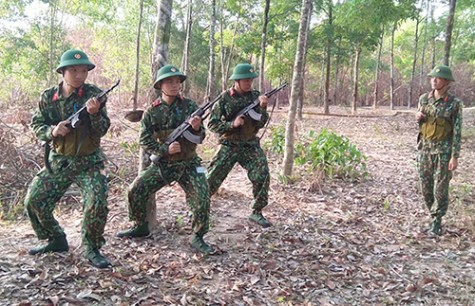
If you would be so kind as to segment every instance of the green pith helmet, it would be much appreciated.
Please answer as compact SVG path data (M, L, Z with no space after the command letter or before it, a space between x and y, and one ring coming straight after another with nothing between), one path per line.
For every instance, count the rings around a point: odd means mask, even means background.
M88 71L94 69L95 65L91 62L89 60L87 55L82 51L74 49L72 49L63 53L61 57L59 66L55 69L59 73L63 73L63 68L70 66L79 65L87 65L88 67Z
M451 69L447 66L443 65L436 65L432 70L428 75L428 76L432 77L436 77L452 81L455 81L453 77Z
M170 65L166 65L164 66L158 70L156 80L154 84L154 88L159 89L158 84L161 80L171 77L176 76L180 77L181 82L185 81L186 77L177 67Z
M233 73L229 79L231 80L235 80L255 78L259 75L258 74L254 69L252 65L246 63L242 63L236 65L233 71Z

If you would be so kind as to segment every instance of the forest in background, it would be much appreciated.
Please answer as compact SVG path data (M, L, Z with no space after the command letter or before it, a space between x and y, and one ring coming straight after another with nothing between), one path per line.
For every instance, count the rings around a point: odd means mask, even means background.
M41 91L59 81L61 76L54 72L62 53L71 47L85 50L97 67L90 74L88 81L107 88L117 77L121 79L121 88L110 100L121 107L132 107L134 99L142 109L151 101L150 86L153 82L154 59L159 31L168 26L160 43L167 43L166 62L181 67L189 77L184 92L200 103L206 97L215 95L230 84L227 80L235 64L244 61L254 64L263 76L255 85L263 91L291 79L297 49L302 7L306 1L241 1L229 0L189 1L114 0L96 1L74 0L35 1L29 0L5 0L0 5L0 67L1 71L0 108L28 111L35 107ZM447 1L405 0L361 0L339 1L318 0L307 2L313 6L309 12L308 32L302 74L298 76L303 89L299 96L299 105L323 106L332 105L349 106L353 99L356 106L415 106L419 95L428 89L427 74L433 66L444 62L447 51L448 17L453 16L453 28L449 38L449 65L453 67L456 80L452 90L469 106L475 101L474 69L475 65L474 0ZM160 8L170 15L170 25L160 25Z

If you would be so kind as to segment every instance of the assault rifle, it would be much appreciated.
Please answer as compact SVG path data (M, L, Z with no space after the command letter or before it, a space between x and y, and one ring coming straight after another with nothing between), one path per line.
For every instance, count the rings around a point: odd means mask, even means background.
M258 97L254 102L244 108L240 111L238 113L235 117L236 118L240 116L245 116L247 115L256 121L260 121L262 116L262 115L254 110L254 108L258 106L260 102ZM270 91L265 93L264 95L269 98L270 97L284 88L288 85L286 81L285 83L284 83L278 87Z
M208 101L205 105L199 108L189 116L168 136L164 143L167 146L176 141L180 138L183 137L189 141L196 144L201 144L203 140L201 136L194 134L190 131L191 125L188 121L192 118L196 116L200 117L203 121L209 114L205 114L209 108L210 109L221 97L225 93L223 92L212 101ZM160 157L154 154L150 155L150 160L155 163L159 163Z
M79 119L87 113L87 108L86 104L82 107L67 119L71 123L67 126L74 130L79 124L81 120ZM106 95L119 85L120 81L120 78L113 86L108 89L103 91L94 97L101 103L101 108L105 105L106 99Z
M81 121L81 117L87 114L87 108L86 104L69 117L66 119L71 122L66 126L71 129L75 129L79 125ZM103 91L95 96L95 97L101 104L100 108L104 107L107 100L105 96L120 84L120 78L113 86L108 89ZM49 173L53 173L51 166L49 162L49 155L51 148L50 146L51 140L43 143L44 149L45 150L44 155L44 160L45 166ZM78 151L79 149L81 143L78 147Z

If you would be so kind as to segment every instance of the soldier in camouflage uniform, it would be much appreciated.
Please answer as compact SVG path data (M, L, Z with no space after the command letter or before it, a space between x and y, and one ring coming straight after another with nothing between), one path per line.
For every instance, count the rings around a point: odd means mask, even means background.
M252 89L253 81L258 75L252 66L244 63L236 65L230 78L234 82L234 86L226 91L222 98L213 106L208 125L210 130L220 135L220 148L211 161L207 176L211 196L216 192L236 163L242 166L248 172L248 177L252 183L254 200L251 205L252 211L249 220L258 224L265 228L272 225L263 215L262 210L268 203L268 193L270 180L269 171L266 155L260 146L257 132L264 127L269 117L266 110L268 99L265 95L260 95L259 91ZM247 116L236 117L237 113L257 99L261 102L256 111L262 115L260 121L255 121Z
M201 161L196 152L196 145L182 137L169 145L164 143L171 132L188 119L195 135L200 135L202 140L205 136L205 131L199 116L187 119L199 107L195 102L179 95L181 84L187 77L175 66L167 65L158 70L154 88L161 90L161 95L144 114L141 124L140 145L149 153L153 155L158 159L138 175L130 187L128 192L129 218L136 223L132 228L118 233L118 237L140 237L149 235L149 229L146 220L146 205L150 195L156 192L163 187L175 181L182 187L186 194L187 203L192 212L192 227L194 234L191 242L193 247L204 254L210 254L214 252L213 248L204 242L203 237L209 230L209 215L210 209L209 192L204 169L201 165Z
M416 117L420 127L420 135L418 145L418 169L422 192L426 206L429 210L433 220L430 232L436 235L440 235L442 231L442 218L446 213L449 202L449 182L452 176L452 172L457 168L461 145L462 113L463 102L448 92L450 83L454 80L451 69L443 65L438 65L430 72L432 91L421 96Z
M31 183L25 201L25 205L33 228L40 240L48 239L48 243L30 250L30 255L52 252L67 252L69 248L64 232L53 215L55 206L71 184L75 183L80 187L83 198L83 209L82 238L86 250L84 255L95 267L104 268L110 266L109 261L98 251L105 242L103 235L108 213L107 203L108 189L106 177L104 171L104 162L105 158L100 147L100 139L107 133L110 123L106 108L94 97L102 91L96 86L85 83L89 71L96 67L89 60L86 54L79 50L68 50L62 56L56 71L63 75L63 81L58 85L44 91L41 95L38 110L33 114L31 126L38 139L42 141L51 142L53 148L49 156L50 172L46 167L40 170ZM83 116L81 124L75 129L70 129L68 117L86 104L88 115Z

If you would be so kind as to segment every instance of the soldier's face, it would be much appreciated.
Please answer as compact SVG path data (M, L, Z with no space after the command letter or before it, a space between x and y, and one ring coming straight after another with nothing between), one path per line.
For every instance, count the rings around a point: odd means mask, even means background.
M164 79L161 83L161 90L169 95L174 96L178 94L180 90L181 85L181 81L179 77L178 76L175 76Z
M88 75L88 69L87 65L77 65L75 66L69 66L64 69L64 75L63 77L66 83L71 86L75 88L78 88L83 85Z
M241 79L236 81L236 83L241 91L244 92L249 92L252 90L253 78L249 78L247 79Z
M447 86L450 82L451 81L442 78L436 77L432 77L431 79L431 83L432 89L436 90L440 90Z

